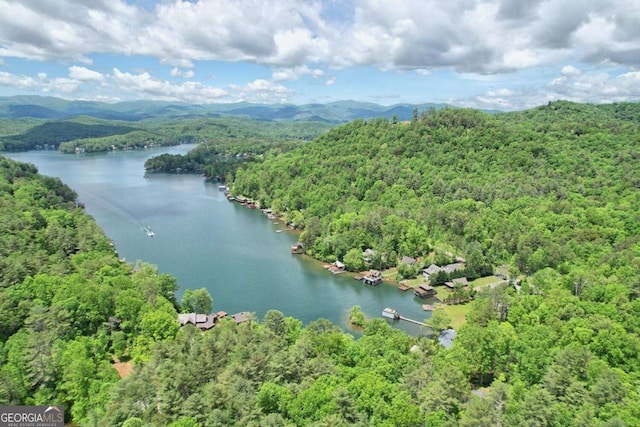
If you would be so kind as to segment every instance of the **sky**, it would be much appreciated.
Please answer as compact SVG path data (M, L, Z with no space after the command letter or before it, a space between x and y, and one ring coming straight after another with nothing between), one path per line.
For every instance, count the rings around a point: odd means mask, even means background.
M229 0L0 0L0 96L35 95L112 102L146 99L203 104L239 102L304 104L351 100L388 105L403 103L444 103L466 107L517 111L560 99L593 103L640 101L640 0Z

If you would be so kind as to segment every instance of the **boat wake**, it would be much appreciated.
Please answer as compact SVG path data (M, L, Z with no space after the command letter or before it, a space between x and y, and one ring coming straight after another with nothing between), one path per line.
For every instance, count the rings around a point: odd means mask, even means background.
M156 234L152 231L150 227L146 226L141 226L140 228L150 237L154 237L155 235Z

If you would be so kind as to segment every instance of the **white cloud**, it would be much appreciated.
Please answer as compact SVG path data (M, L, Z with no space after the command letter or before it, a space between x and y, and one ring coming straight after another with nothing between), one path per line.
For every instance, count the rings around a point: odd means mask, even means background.
M530 108L560 99L577 102L602 103L633 101L640 101L640 71L635 71L614 75L602 72L583 72L572 66L564 66L560 72L560 76L549 81L544 87L534 90L526 86L515 89L506 88L488 91L481 95L461 100L451 100L457 105L475 108L509 110L518 110Z
M636 100L640 99L640 72L634 71L613 76L602 72L565 75L553 80L548 84L547 88L562 98L580 102L620 102Z
M50 79L46 87L37 77L4 73L0 80L5 86L33 90L86 95L86 91L95 90L95 96L119 96L116 92L106 95L95 88L127 89L127 97L205 101L228 99L232 91L245 99L286 101L293 91L277 83L307 77L324 80L327 87L335 83L335 77L326 78L326 70L368 66L389 72L415 71L414 78L433 75L440 69L454 70L460 78L477 81L536 67L561 68L560 73L535 94L514 89L513 96L487 90L488 84L478 91L484 103L516 108L538 99L564 96L579 99L638 99L633 71L640 68L640 2L625 0L477 0L398 2L371 0L351 0L346 6L334 0L197 0L163 0L146 9L129 0L98 0L87 2L75 0L0 0L0 65L9 57L76 65L68 68L68 78ZM112 54L116 58L137 56L156 59L160 64L171 67L170 76L191 80L208 72L195 67L205 61L249 62L270 69L259 79L244 86L239 82L228 90L190 81L179 84L159 80L144 73L114 75L91 64L96 54ZM610 70L616 68L625 72L603 78L580 71L586 69Z
M283 68L275 70L272 75L272 79L276 81L287 80L295 80L303 76L310 76L314 78L318 78L324 76L324 70L316 68L314 69L309 68L307 65L291 68Z
M563 67L562 66L561 73L563 76L571 77L575 77L581 75L582 73L579 69L572 65L567 65Z
M333 1L273 0L236 0L162 1L152 11L120 0L85 2L58 0L54 3L31 0L3 0L0 4L0 55L33 59L90 62L92 53L109 53L153 56L162 63L181 68L193 68L193 61L209 60L248 61L280 68L292 68L322 64L340 67L351 65L375 65L384 70L401 69L427 70L444 67L471 73L496 73L555 63L558 59L580 57L586 62L640 65L640 3L623 0L564 0L538 2L506 0L471 0L448 2L433 0L403 3L366 0L354 0L353 8L341 7L340 13L353 13L339 21L329 19L336 6Z
M94 81L99 82L104 81L104 75L100 73L93 70L88 69L84 67L74 66L69 67L69 77L76 80L84 82L89 82Z
M513 96L515 92L512 90L506 88L500 89L493 91L486 92L488 96L497 97L508 97Z
M258 79L245 85L230 85L230 88L234 90L238 98L251 102L272 103L278 103L287 102L289 97L293 92L292 90L280 84L263 79Z
M178 101L192 103L205 103L225 102L228 94L226 90L214 87L204 85L199 82L193 82L189 81L181 84L174 84L154 78L148 73L133 74L126 72L121 72L118 68L113 68L112 83L120 90L128 92L139 98L144 97L151 99Z
M174 77L179 77L190 78L194 77L195 74L193 70L182 71L176 67L175 67L170 71L170 75Z
M11 74L11 73L0 71L0 85L2 86L15 87L23 89L32 89L38 86L38 81L28 76Z
M327 80L326 79L325 85L330 86L334 85L336 81L336 76L332 77Z

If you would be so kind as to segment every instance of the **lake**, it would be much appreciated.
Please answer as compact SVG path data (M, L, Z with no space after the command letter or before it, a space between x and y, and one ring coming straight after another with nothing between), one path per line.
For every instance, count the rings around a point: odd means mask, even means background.
M260 320L269 309L275 309L308 323L319 318L329 319L350 333L359 334L349 326L347 316L352 306L359 305L368 317L380 317L384 307L394 307L405 317L423 321L431 315L421 309L423 301L390 285L368 287L346 275L333 275L323 268L322 264L307 257L290 254L290 246L297 241L297 234L287 231L284 225L268 220L259 209L251 210L227 200L217 183L206 182L201 176L176 174L152 174L145 177L143 163L149 157L165 153L186 153L193 145L93 154L64 155L56 151L33 151L21 153L2 153L10 158L35 164L41 174L58 177L77 192L86 209L114 243L120 256L133 263L140 260L156 265L161 273L170 273L177 278L180 288L178 300L185 288L207 288L214 301L214 310L232 313L243 311L254 312ZM389 321L393 325L413 335L423 333L422 327L401 321ZM152 238L147 235L145 227L156 233Z

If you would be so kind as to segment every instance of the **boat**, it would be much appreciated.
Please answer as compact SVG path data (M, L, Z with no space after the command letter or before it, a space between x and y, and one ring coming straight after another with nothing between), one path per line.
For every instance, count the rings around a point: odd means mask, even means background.
M142 226L141 228L147 235L147 236L151 237L155 236L155 234L151 229L150 227Z
M385 308L384 308L382 312L382 316L388 318L396 320L400 318L400 316L397 310L393 308L387 308L389 307Z

